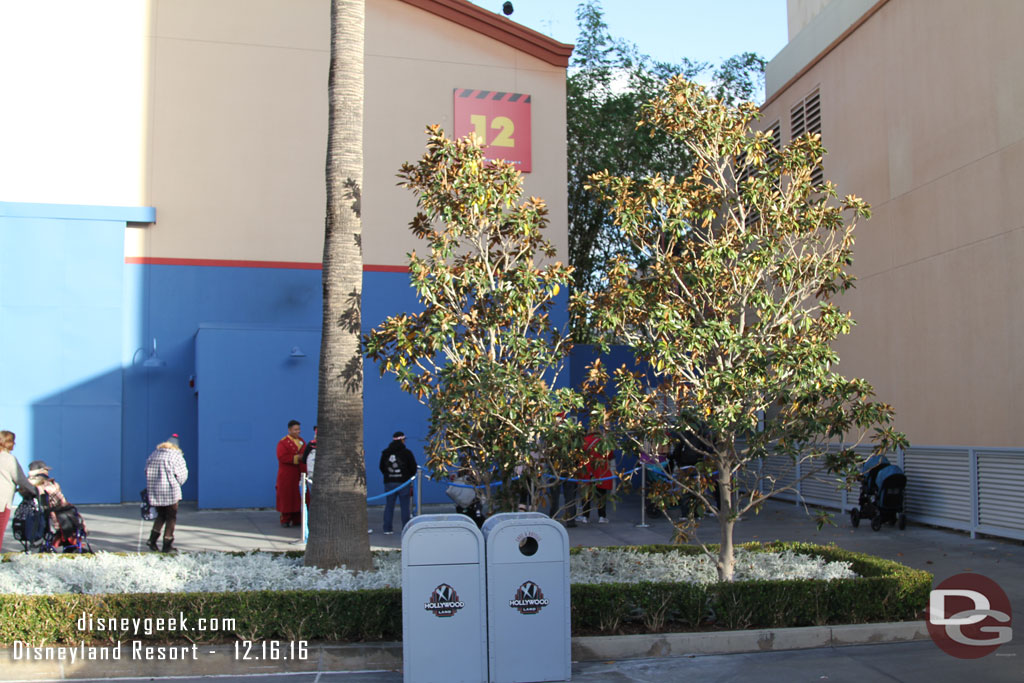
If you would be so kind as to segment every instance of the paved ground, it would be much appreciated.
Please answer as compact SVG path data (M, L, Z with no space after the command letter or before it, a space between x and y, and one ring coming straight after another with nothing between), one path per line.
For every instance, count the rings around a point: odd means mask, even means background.
M743 676L752 680L909 681L947 681L973 679L980 681L1024 680L1024 647L1012 642L982 660L957 660L939 651L929 640L909 643L839 647L757 653L582 662L574 664L574 680L601 681L663 681L696 678L706 681L728 681ZM852 529L847 518L837 516L837 525L818 530L803 508L787 503L769 503L760 515L736 525L736 541L783 539L827 543L888 558L934 573L937 582L961 572L978 572L998 581L1019 611L1024 593L1024 543L988 538L972 539L965 534L911 524L904 532L888 526L875 533L866 525ZM199 510L187 504L180 511L176 545L183 550L286 550L303 548L299 530L281 528L274 510ZM639 502L635 495L609 510L610 524L584 524L568 530L571 544L584 546L659 543L671 541L671 528L667 521L654 518L647 529L635 526L640 520ZM80 506L90 528L90 537L94 550L133 551L141 549L150 524L139 519L137 504ZM398 681L401 676L389 665L370 667L384 671L339 672L285 676L296 683L335 681ZM386 536L381 533L381 507L370 507L371 542L374 547L400 547L400 534ZM84 674L15 676L13 671L0 671L0 681L27 678L43 680ZM717 527L707 526L700 535L707 542L717 542ZM428 505L422 512L451 512L451 505ZM171 673L143 670L118 675L161 676ZM8 528L4 552L18 549ZM181 672L175 675L186 678L193 674Z
M573 663L572 681L592 683L676 683L682 681L717 683L780 681L787 683L959 683L970 681L989 683L1018 683L1024 679L1024 645L1010 643L994 655L980 660L958 660L943 654L930 642L917 642L778 652L633 660L627 661ZM352 671L297 674L259 675L257 679L268 683L394 683L403 680L399 671ZM220 675L215 683L233 683L250 680L257 676ZM210 683L210 677L178 677L174 683ZM82 683L116 679L77 679Z

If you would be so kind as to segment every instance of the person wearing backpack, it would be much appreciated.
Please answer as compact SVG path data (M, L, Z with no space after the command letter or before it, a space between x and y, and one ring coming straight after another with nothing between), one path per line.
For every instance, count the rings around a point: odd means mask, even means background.
M0 434L0 507L0 551L2 549L5 532L13 509L13 500L15 491L19 489L23 496L38 496L37 488L31 484L25 474L20 464L12 453L16 440L14 432L3 430Z

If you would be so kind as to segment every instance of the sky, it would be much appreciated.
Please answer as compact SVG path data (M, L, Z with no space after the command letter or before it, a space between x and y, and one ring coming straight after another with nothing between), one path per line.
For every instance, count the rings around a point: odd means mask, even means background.
M755 52L770 61L787 43L786 0L601 0L605 21L613 37L625 39L637 45L641 51L660 61L677 62L681 57L718 64L727 57L743 52ZM565 43L575 43L577 34L575 14L578 0L512 0L514 9L510 19ZM475 4L494 12L501 13L503 0L470 0Z

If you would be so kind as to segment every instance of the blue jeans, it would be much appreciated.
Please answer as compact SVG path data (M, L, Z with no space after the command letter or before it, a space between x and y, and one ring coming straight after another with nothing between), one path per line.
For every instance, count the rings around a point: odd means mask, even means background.
M383 520L383 532L389 532L393 531L393 515L395 504L395 498L399 500L403 528L410 520L410 499L409 490L405 489L397 493L386 496ZM401 483L384 483L385 491L391 491L403 485Z

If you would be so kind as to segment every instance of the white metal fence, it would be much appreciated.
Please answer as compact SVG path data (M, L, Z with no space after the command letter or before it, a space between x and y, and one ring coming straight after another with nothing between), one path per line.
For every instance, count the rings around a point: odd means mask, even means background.
M968 532L974 537L979 533L1024 541L1024 449L1010 449L954 447L913 447L887 457L904 470L908 481L905 497L905 510L909 520ZM836 477L818 473L800 482L795 490L779 495L781 499L839 509L844 512L857 505L859 490L844 491ZM766 458L762 472L773 474L782 485L802 476L801 468L782 458Z

